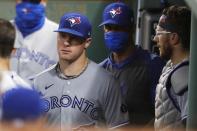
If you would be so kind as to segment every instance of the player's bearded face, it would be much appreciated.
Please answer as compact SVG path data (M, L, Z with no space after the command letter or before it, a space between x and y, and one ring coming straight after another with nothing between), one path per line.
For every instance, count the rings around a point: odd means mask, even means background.
M173 49L172 48L169 42L167 43L166 43L162 45L161 44L159 49L160 51L160 56L165 59L168 60L171 58Z
M158 26L157 25L156 32L156 33L154 37L153 41L157 43L157 46L159 49L160 56L165 59L168 60L170 59L172 55L173 49L172 45L169 43L171 43L170 40L170 36L172 33L165 30L164 30Z
M58 46L57 44L58 50L58 52L60 60L73 61L74 61L80 57L85 51L85 39L74 36L67 33L59 33L58 36L57 40Z

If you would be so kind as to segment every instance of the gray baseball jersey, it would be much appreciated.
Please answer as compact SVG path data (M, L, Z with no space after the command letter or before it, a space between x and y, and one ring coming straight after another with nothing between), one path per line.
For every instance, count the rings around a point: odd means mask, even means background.
M35 88L40 91L43 96L45 100L46 108L45 108L48 115L48 119L50 124L57 124L61 126L61 129L65 127L69 127L76 128L89 125L104 126L110 128L114 128L128 123L128 114L126 109L122 101L122 97L120 91L120 87L118 81L114 79L111 74L106 71L100 67L95 63L90 61L85 71L78 77L71 79L66 79L58 70L58 65L52 67L43 72L35 78L34 83Z

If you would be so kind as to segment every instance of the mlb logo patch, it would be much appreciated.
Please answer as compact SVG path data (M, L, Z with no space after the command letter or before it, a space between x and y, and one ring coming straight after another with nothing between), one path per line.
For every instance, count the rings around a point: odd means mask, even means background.
M71 27L73 27L73 26L81 23L81 21L80 17L74 17L66 19L69 21Z
M121 7L119 7L115 9L111 9L109 12L113 19L116 15L118 15L122 13Z

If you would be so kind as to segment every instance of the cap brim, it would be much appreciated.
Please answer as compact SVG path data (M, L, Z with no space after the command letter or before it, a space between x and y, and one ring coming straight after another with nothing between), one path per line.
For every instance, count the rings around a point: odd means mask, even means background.
M53 31L56 32L60 32L67 33L81 37L84 37L83 34L82 34L79 32L66 28L62 29L60 29Z
M107 24L112 24L119 25L116 21L112 20L107 20L103 22L98 26L100 27Z

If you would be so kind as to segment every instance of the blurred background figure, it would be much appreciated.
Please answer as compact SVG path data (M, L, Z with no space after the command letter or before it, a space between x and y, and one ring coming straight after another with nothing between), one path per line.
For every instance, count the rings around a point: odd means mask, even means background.
M11 60L11 69L16 71L20 76L26 80L31 83L31 81L35 74L36 74L56 63L58 59L57 54L56 39L57 35L53 31L58 28L58 25L55 23L46 18L45 13L45 9L46 1L44 0L16 0L16 16L12 22L16 29L16 38L14 46L15 50L15 51Z
M10 56L13 49L14 42L15 36L15 30L13 25L8 21L0 18L0 117L2 113L2 94L3 96L6 92L7 91L11 90L11 89L20 87L27 88L31 89L31 86L27 83L14 72L12 70L11 72L9 67L10 63ZM27 98L22 98L25 99ZM13 109L15 109L14 107Z
M15 30L13 25L8 21L0 18L0 94L1 94L10 89L19 86L19 85L24 87L31 88L29 84L27 83L21 78L13 71L10 71L10 59L11 53L13 49L15 37Z
M3 130L8 129L12 130L12 131L16 129L21 129L27 128L27 130L32 130L32 129L28 127L33 127L33 129L43 129L45 125L44 122L45 122L44 113L44 103L39 94L37 91L30 89L22 88L18 87L18 88L13 89L6 92L2 95L2 99L1 104L2 108L1 123L1 127Z
M144 50L139 46L134 45L133 36L135 34L134 27L134 20L133 11L125 3L121 2L115 2L110 4L104 9L103 14L103 20L100 26L103 26L104 32L104 36L105 44L106 48L110 51L109 57L104 60L100 65L107 70L112 73L115 77L119 79L121 83L121 92L126 102L128 109L131 126L153 126L154 114L154 104L155 88L160 74L163 67L164 63L159 56L150 53L146 50Z
M20 88L13 89L8 91L3 94L2 99L2 120L5 121L22 120L26 121L27 120L33 120L38 118L41 117L44 112L44 102L42 102L42 100L38 92L34 90L30 89L22 88L18 87Z

